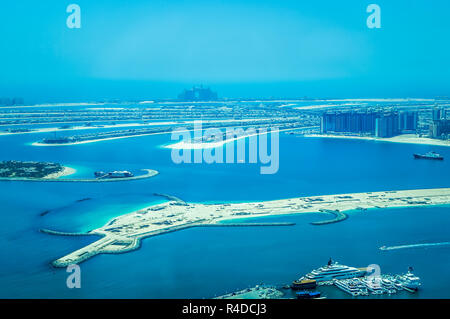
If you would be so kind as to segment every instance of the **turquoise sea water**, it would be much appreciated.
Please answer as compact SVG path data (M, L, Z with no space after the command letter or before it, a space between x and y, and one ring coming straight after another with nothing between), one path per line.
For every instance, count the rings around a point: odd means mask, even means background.
M0 159L55 161L77 168L79 176L88 176L97 170L126 169L136 171L142 168L157 169L161 174L150 179L116 183L52 183L0 182L1 223L0 228L0 298L207 298L263 282L269 284L286 284L314 268L322 265L331 257L345 264L361 267L378 263L384 273L402 273L411 265L422 279L423 288L418 294L402 296L417 298L449 298L450 274L450 247L442 247L388 251L379 251L379 246L426 242L450 241L450 210L449 206L374 210L350 213L350 218L344 222L322 226L313 226L308 223L324 218L317 214L292 215L264 218L265 221L293 221L297 225L286 227L203 228L189 229L143 240L141 250L119 255L99 255L81 264L83 288L70 290L65 285L67 274L64 269L52 269L50 262L93 241L95 237L58 237L37 232L41 228L76 232L89 230L101 226L111 218L162 201L152 193L167 193L191 202L230 202L268 200L311 195L421 188L450 187L450 161L416 161L411 153L435 150L450 159L450 148L420 145L314 138L304 138L280 135L280 169L276 175L259 175L260 164L189 164L175 165L170 158L170 150L158 147L169 142L169 134L62 147L33 147L28 144L49 135L48 133L0 137ZM336 291L327 291L330 297L346 297Z

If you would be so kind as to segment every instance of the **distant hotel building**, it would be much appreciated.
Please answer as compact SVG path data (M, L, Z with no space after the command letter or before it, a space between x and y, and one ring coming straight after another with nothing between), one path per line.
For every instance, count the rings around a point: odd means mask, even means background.
M203 86L199 86L201 87L192 87L194 88L188 90L184 90L181 94L178 95L178 99L182 101L212 101L217 100L218 96L216 92L214 92L209 88L203 88Z
M331 133L345 134L346 133L379 137L391 137L402 133L415 132L417 128L417 123L418 119L417 112L396 112L392 111L388 112L380 111L381 112L365 111L347 111L345 112L327 112L323 114L321 121L321 130L322 134Z

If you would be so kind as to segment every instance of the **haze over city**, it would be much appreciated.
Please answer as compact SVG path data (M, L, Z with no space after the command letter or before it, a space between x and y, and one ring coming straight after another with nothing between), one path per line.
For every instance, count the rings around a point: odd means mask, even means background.
M31 102L72 101L107 99L145 99L172 98L187 85L202 84L213 86L221 93L221 97L238 98L274 97L295 98L310 97L314 98L407 97L432 97L446 95L450 88L447 75L450 68L450 61L447 57L450 47L449 42L445 40L450 32L450 23L447 18L450 6L447 0L433 1L433 9L424 1L377 1L382 9L381 29L369 29L366 25L368 3L357 1L342 1L322 0L313 2L261 0L257 1L135 1L131 4L115 0L90 1L80 0L82 25L80 29L69 29L66 25L68 3L57 1L38 2L29 0L2 3L0 14L0 29L7 31L2 33L0 88L1 95L20 96Z

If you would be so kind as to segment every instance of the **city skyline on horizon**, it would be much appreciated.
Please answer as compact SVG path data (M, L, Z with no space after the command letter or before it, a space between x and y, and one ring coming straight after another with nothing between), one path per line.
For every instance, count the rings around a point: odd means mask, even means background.
M192 84L168 83L160 83L154 85L144 82L138 88L138 92L141 88L143 93L129 94L86 94L71 96L49 96L46 98L37 98L26 94L22 94L18 91L13 94L7 95L5 91L0 91L0 99L7 99L12 100L16 99L25 101L23 105L44 104L98 102L115 102L168 101L182 101L179 97L181 93L192 88L202 86L210 89L218 95L217 101L236 100L293 100L316 101L350 100L373 101L378 100L382 101L397 100L450 100L450 91L441 94L419 95L410 94L405 95L395 94L395 92L388 94L375 94L353 95L336 94L311 96L303 92L287 94L282 93L289 90L291 85L296 85L291 83L279 84L264 84L267 86L275 85L274 93L279 91L279 94L270 94L271 92L259 95L250 93L255 91L254 86L250 84L242 85L207 85L200 83ZM120 91L118 87L123 87L122 82L117 82L113 87ZM164 95L152 94L156 89L159 92L164 92ZM224 92L234 92L243 94L224 94ZM230 89L230 86L237 86L241 89ZM253 89L248 90L247 87L253 87ZM98 88L98 86L94 86L92 89ZM50 91L54 88L48 88ZM225 90L221 91L225 86ZM148 93L144 93L147 89Z

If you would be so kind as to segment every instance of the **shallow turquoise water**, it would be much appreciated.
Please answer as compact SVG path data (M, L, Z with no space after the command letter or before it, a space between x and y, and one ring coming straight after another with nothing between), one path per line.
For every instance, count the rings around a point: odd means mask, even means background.
M188 164L176 165L170 161L170 151L158 146L169 142L168 134L64 147L31 147L26 144L46 136L42 134L0 137L0 145L8 151L0 153L0 159L56 161L79 169L77 176L89 175L96 170L153 168L161 172L154 178L123 183L46 183L0 182L0 198L2 217L0 225L0 297L115 298L198 298L209 297L260 283L285 284L316 267L323 265L331 257L345 264L357 266L379 264L383 272L403 273L411 264L423 281L423 289L416 295L405 297L448 298L450 256L448 247L404 250L385 252L378 250L379 246L411 243L449 241L450 216L448 207L371 210L367 212L352 212L349 219L341 223L313 227L309 222L324 218L316 214L263 218L267 221L294 221L297 225L288 227L196 228L145 239L140 250L126 254L97 256L82 264L82 290L69 290L65 284L67 274L64 269L51 269L49 262L93 241L93 237L59 237L38 233L39 227L67 231L84 231L102 226L108 219L162 201L152 193L167 193L191 202L258 201L312 195L401 189L450 187L450 161L414 161L411 153L435 150L450 159L450 149L432 146L298 137L280 135L280 171L274 175L259 175L259 164ZM49 211L44 217L39 214Z

